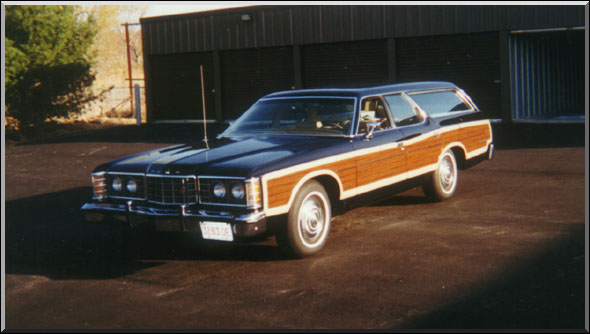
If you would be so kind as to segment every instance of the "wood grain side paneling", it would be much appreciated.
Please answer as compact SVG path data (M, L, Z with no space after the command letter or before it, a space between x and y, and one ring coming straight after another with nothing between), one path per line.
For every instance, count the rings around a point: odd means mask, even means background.
M345 191L356 187L356 158L349 158L344 160L320 165L300 171L278 178L269 180L267 184L268 200L268 207L271 208L288 204L290 198L293 190L299 181L308 174L320 170L330 170L337 174L342 183L343 191Z
M348 156L342 160L325 163L293 172L267 180L267 194L268 208L275 208L288 205L296 185L304 178L311 173L322 170L328 170L336 174L340 180L343 191L350 191L362 186L382 186L376 183L382 180L386 179L429 166L437 164L443 148L452 143L461 143L469 153L486 146L491 137L490 127L486 124L471 126L457 127L450 131L443 132L438 136L428 136L421 140L411 140L404 144L404 150L401 146L394 148L381 148L377 147L374 151L355 156Z
M486 146L488 141L491 137L490 128L486 125L481 125L477 126L474 126L462 128L460 134L459 132L460 139L467 151L467 153L482 148Z
M397 148L394 150L388 150L388 154L384 157L383 156L372 164L368 164L364 156L359 160L357 174L357 185L360 186L366 185L393 176L405 173L406 170L405 165L405 156L401 149Z
M444 138L448 133L438 137L434 136L429 137L422 141L406 146L407 157L406 158L407 161L406 166L407 170L409 171L421 168L438 162L438 159L441 153L442 145Z

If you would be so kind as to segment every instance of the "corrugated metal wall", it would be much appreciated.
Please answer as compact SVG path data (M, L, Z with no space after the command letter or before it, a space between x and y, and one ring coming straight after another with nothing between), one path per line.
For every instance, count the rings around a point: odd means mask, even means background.
M514 34L510 35L510 57L512 92L512 120L544 120L550 117L584 115L584 73L583 69L584 59L584 31L570 31L568 32L546 32Z
M303 87L307 88L330 87L361 87L385 84L389 81L388 74L388 53L385 39L384 40L370 41L343 43L322 44L305 46L301 48Z
M200 71L200 65L204 65L205 91L205 97L207 104L207 118L215 121L215 102L213 94L214 81L213 68L213 52L206 53L163 55L154 55L150 57L150 82L152 91L157 93L151 95L150 120L174 120L203 119Z
M293 54L291 46L282 48L256 49L227 51L221 54L223 97L228 102L223 104L223 118L227 120L236 118L258 99L267 94L275 91L292 89L294 85Z
M141 19L147 97L148 119L199 119L200 103L192 92L201 85L196 83L198 64L205 64L208 112L218 120L234 118L259 97L268 92L291 88L366 86L390 82L424 80L451 80L465 89L491 118L510 118L509 104L512 97L513 118L520 119L541 114L559 104L559 113L571 112L577 105L565 108L561 106L579 103L578 84L559 85L560 89L573 90L573 102L543 102L540 97L551 93L553 82L546 83L546 88L534 87L528 84L539 77L539 61L530 63L524 54L549 55L547 51L533 41L507 38L508 31L519 30L585 26L584 6L399 6L395 5L377 6L307 6L256 6L209 12ZM562 67L579 61L556 61ZM521 71L517 76L507 70L510 66ZM531 98L538 104L530 105Z
M339 6L270 6L250 7L221 11L141 19L144 44L144 54L162 54L250 48L257 48L360 40L478 32L499 30L532 29L550 27L584 26L584 6L389 6ZM241 21L241 14L250 14L250 21Z

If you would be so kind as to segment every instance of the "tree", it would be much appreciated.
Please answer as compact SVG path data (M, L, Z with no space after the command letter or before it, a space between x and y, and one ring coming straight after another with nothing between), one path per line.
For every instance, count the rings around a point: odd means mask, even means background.
M93 67L96 73L96 79L92 87L97 91L108 91L113 88L127 88L130 81L125 80L129 77L126 52L126 35L123 23L127 22L134 23L138 21L141 13L145 11L146 6L94 5L91 10L95 13L98 30L93 47L97 54L96 61ZM128 90L124 89L124 93L119 90L105 97L105 101L92 105L94 109L89 110L89 114L106 111L111 115L131 115L134 107L120 99L121 96L128 97ZM129 29L132 74L133 78L143 78L143 61L141 46L141 31L139 26L133 25Z
M81 112L84 104L97 97L88 89L96 77L91 70L95 55L90 51L96 31L96 24L93 13L84 11L82 7L61 5L41 6L19 6L11 5L6 7L5 16L5 65L6 109L7 116L13 117L21 123L21 127L40 125L49 117L60 116Z

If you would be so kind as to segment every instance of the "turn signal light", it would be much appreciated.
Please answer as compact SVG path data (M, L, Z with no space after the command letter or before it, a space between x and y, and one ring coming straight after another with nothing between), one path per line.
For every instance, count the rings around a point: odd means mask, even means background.
M262 206L260 180L259 178L252 178L245 181L246 188L247 202L247 207L252 208L261 208Z

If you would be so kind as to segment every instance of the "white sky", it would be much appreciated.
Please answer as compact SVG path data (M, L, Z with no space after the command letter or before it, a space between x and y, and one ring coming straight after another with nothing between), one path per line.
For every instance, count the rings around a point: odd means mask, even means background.
M242 7L257 4L253 2L225 1L213 2L202 1L198 2L167 2L167 4L160 4L142 3L142 5L149 5L145 13L142 17L149 17L169 15L205 11L235 7Z

